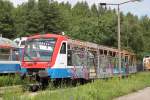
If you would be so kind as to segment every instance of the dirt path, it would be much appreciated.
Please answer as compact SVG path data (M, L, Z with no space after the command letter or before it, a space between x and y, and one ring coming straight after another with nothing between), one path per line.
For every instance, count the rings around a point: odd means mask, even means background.
M148 87L142 90L140 90L137 92L126 95L115 99L113 100L150 100L150 87Z

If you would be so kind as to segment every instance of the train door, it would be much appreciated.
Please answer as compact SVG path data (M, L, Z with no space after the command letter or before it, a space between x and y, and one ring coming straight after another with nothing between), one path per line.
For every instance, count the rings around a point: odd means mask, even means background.
M125 55L125 62L126 74L127 76L129 73L129 59L128 55Z
M60 51L59 51L56 62L55 68L67 68L67 43L66 42L62 42Z
M119 74L119 65L118 67L119 60L117 56L115 56L114 59L114 66L113 73L115 74Z
M125 60L125 56L122 52L121 57L121 72L124 77L126 74L126 64Z
M98 54L96 57L96 52L88 51L87 54L88 54L87 59L87 67L89 71L89 78L94 79L92 78L96 78L97 74L97 70L96 72L98 65L97 66L98 60ZM94 54L95 54L95 55L94 56Z
M101 55L100 58L100 78L104 78L108 77L108 73L107 69L109 65L108 64L109 60L108 62L108 57L105 55Z
M97 70L98 74L97 72L98 76L98 78L105 78L112 77L113 73L113 71L112 66L113 68L112 63L112 56L111 58L112 53L107 50L99 50L100 53L99 58L99 66Z
M134 55L130 55L130 68L131 66L130 71L131 69L130 73L135 73L137 71L135 58Z
M132 56L130 54L129 61L129 73L133 73L133 67L132 60Z

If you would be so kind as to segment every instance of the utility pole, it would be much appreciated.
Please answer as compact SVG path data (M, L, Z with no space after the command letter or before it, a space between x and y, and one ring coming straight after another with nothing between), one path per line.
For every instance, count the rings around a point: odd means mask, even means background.
M130 2L141 1L139 0L131 0L123 2L117 4L109 3L98 3L102 6L111 5L117 6L117 11L118 15L117 13L118 17L118 28L116 29L118 29L117 33L118 37L118 54L119 64L118 62L119 70L119 76L120 80L122 77L122 73L121 60L121 34L120 36L121 30L121 29L120 25L121 27L120 22L120 5L122 5Z

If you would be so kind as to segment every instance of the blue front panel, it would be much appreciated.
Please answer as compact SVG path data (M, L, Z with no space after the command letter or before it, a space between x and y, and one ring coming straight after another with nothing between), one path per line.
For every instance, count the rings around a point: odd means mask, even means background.
M20 69L20 64L0 64L0 73L14 73L19 71Z
M69 70L70 69L60 68L57 68L53 69L47 69L48 73L48 75L52 78L68 78L72 76Z
M21 68L20 71L22 74L27 73L27 69L25 68Z

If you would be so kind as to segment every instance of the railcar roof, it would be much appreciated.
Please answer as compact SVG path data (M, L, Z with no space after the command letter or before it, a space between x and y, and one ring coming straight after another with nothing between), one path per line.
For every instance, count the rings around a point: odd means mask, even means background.
M7 38L4 38L0 37L0 48L18 48L17 44L13 41Z
M67 39L67 36L60 35L56 34L47 33L45 34L39 34L28 37L28 40L32 39L41 38L62 38Z
M82 43L80 44L85 44L83 43L89 44L90 43L92 46L92 44L100 47L107 50L118 52L118 49L116 48L106 46L100 45L98 44L85 41L77 40L73 40L69 37L64 35L55 34L49 33L45 33L47 34L37 34L33 36L28 37L28 40L32 39L41 38L50 38L63 39L67 39L73 41L74 41L73 45L74 43L80 45L79 41L80 42ZM136 55L135 54L126 50L121 50L122 54L124 51L124 53L132 55Z

